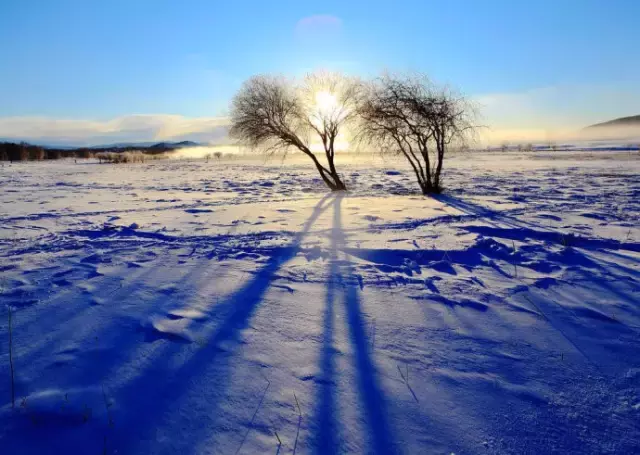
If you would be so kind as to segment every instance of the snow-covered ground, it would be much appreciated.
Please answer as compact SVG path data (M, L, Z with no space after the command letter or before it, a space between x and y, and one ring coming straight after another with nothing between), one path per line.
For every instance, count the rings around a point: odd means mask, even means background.
M594 153L465 154L448 160L447 193L433 199L417 195L415 181L404 163L357 156L341 167L352 191L329 195L308 162L167 160L131 165L62 162L0 166L0 454L413 453L417 454L640 453L640 158L636 153ZM15 410L11 404L7 305L12 307Z

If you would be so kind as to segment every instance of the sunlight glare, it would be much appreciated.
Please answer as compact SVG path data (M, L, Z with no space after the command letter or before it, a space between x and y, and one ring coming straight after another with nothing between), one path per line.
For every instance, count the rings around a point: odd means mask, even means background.
M349 148L349 142L345 140L339 140L335 142L334 147L335 151L339 152L342 151L347 151ZM317 153L324 152L324 146L319 142L313 142L310 146L311 151Z
M315 106L314 111L311 115L311 121L318 127L322 128L325 119L332 121L338 122L342 120L346 114L346 109L340 105L340 101L336 95L326 90L317 90L314 95ZM345 138L343 134L339 134L334 145L335 151L344 151L349 149L349 143ZM323 145L319 142L314 142L310 147L313 152L320 152L324 151Z
M315 98L316 106L318 110L321 114L328 114L334 111L338 106L338 101L335 95L327 91L319 91L315 93Z

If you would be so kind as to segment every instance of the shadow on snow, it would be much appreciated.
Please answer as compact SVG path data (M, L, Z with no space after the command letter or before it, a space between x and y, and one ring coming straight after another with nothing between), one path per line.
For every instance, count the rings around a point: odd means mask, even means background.
M366 334L359 293L352 266L346 253L343 260L339 260L339 252L346 250L346 241L341 218L341 204L345 193L337 193L333 205L334 209L333 228L331 234L330 261L330 272L326 297L323 342L319 361L322 377L316 393L316 408L315 415L317 427L316 441L316 454L340 453L338 421L335 399L335 368L333 342L334 304L340 298L345 306L349 337L354 349L354 358L361 405L366 425L366 435L370 448L368 453L388 454L396 451L391 435L390 428L387 418L388 414L385 400L370 350L370 343Z

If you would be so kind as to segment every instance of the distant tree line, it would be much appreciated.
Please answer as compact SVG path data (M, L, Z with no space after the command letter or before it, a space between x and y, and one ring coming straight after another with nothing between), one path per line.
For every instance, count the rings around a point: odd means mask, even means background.
M40 146L29 144L25 142L16 143L10 142L0 142L0 161L31 161L54 160L66 158L87 159L96 157L100 154L122 154L128 152L138 152L149 155L157 155L175 150L170 144L157 144L149 147L131 146L99 148L86 148L64 149ZM115 158L104 161L119 162Z
M46 159L58 159L60 156L52 150L46 150L42 147L23 143L6 143L0 143L0 160L5 161L25 161L29 160L38 161Z

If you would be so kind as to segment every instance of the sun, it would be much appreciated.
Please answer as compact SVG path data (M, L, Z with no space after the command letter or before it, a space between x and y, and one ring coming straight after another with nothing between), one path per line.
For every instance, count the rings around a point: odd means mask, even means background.
M327 91L319 91L315 93L315 101L316 107L321 114L328 114L335 111L338 106L338 101L335 95Z
M346 111L335 94L325 90L319 90L314 93L314 104L313 111L310 117L312 123L317 127L321 129L325 126L325 121L340 123L346 114ZM333 146L336 151L344 151L349 149L349 143L342 132L335 139ZM311 144L311 150L315 152L320 152L324 151L324 147L322 143L318 142Z

